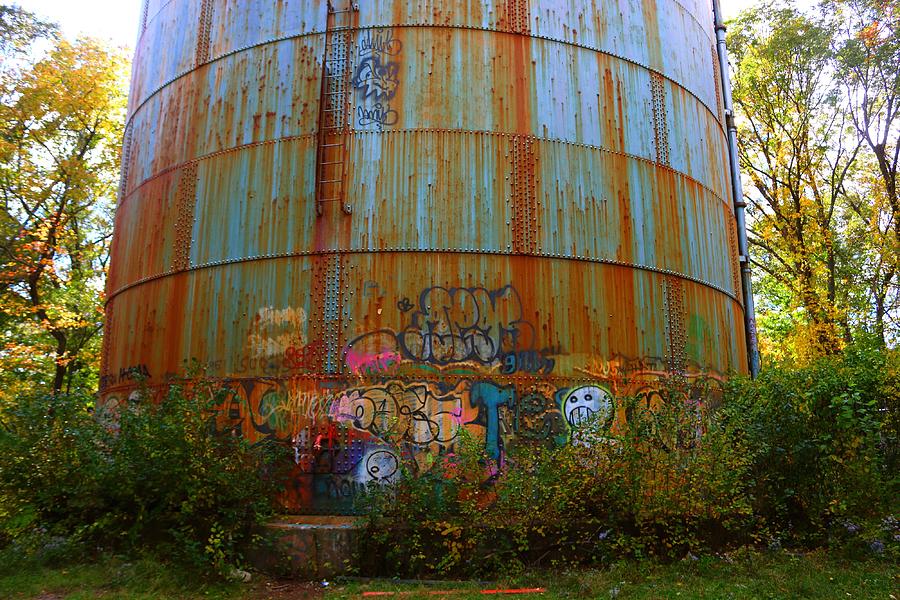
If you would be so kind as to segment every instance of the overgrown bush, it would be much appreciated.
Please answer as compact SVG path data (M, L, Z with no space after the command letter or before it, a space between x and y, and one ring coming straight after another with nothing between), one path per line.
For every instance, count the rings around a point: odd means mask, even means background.
M439 457L425 476L405 477L391 488L372 488L361 556L379 558L362 562L368 572L398 572L405 575L442 574L485 575L519 569L535 564L579 565L596 563L624 555L670 559L724 544L724 540L746 539L753 519L746 489L750 457L728 421L688 400L683 388L675 385L661 391L662 403L650 410L644 398L625 398L630 427L613 436L598 421L579 426L565 446L524 445L511 450L506 464L500 467L487 459L481 442L465 435L454 454Z
M824 358L805 367L771 367L757 380L736 379L727 385L723 401L687 393L683 381L666 382L650 409L647 398L623 398L629 425L614 435L590 421L572 432L566 446L520 445L510 449L505 465L497 465L484 454L482 442L465 435L452 454L433 456L408 465L404 477L390 487L372 487L360 552L364 572L420 576L429 574L483 576L539 564L579 565L604 562L624 556L655 557L667 560L749 543L772 546L833 544L890 557L900 554L900 528L890 512L898 510L897 433L900 382L897 353L857 346L842 356Z
M217 392L211 385L199 384L188 389L173 385L161 402L140 401L116 408L113 420L92 415L92 397L72 395L22 397L17 404L3 411L0 432L0 491L9 512L1 524L7 543L15 544L22 553L81 552L98 548L121 551L150 549L181 560L225 569L241 561L241 549L253 533L254 526L271 514L279 480L274 468L276 451L264 446L253 446L240 438L217 432L212 407L218 403Z
M778 536L800 543L815 543L823 540L831 526L846 519L875 519L898 507L896 503L900 489L898 418L900 414L900 359L897 352L861 345L848 349L843 355L820 358L803 367L774 365L764 370L756 381L734 380L729 386L724 412L751 452L750 482L755 514Z

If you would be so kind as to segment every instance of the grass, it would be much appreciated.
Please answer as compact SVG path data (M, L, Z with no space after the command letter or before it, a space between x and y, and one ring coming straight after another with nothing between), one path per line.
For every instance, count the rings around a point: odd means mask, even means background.
M0 571L0 598L54 600L81 600L104 598L120 600L191 599L227 600L243 598L246 590L237 585L210 581L182 568L170 566L151 559L128 562L114 558L107 558L97 563L62 567L39 566L26 564L3 567Z
M820 552L799 556L782 553L761 553L747 551L725 558L708 558L669 565L633 561L616 563L608 569L552 572L548 571L530 572L487 586L474 583L402 584L383 580L362 582L333 582L328 585L276 581L257 576L251 584L218 583L206 580L189 571L147 559L132 563L110 558L94 564L63 568L35 567L24 569L0 568L0 598L59 600L104 598L129 600L148 599L185 599L284 600L290 598L322 598L329 600L359 598L367 591L397 592L397 598L485 598L479 591L487 587L545 587L547 594L511 597L652 599L663 598L708 599L786 599L805 598L828 599L864 598L900 600L900 571L895 564L885 560L845 561ZM452 591L452 595L437 595L433 592Z

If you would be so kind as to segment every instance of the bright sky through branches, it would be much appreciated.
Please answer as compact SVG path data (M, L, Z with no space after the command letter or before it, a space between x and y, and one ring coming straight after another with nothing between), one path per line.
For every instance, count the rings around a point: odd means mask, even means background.
M132 48L136 40L142 0L11 0L27 10L31 11L46 19L59 23L68 37L84 35L110 40L116 45ZM731 18L741 10L753 4L756 0L721 0L726 18ZM802 7L812 4L810 0L801 0L797 3Z

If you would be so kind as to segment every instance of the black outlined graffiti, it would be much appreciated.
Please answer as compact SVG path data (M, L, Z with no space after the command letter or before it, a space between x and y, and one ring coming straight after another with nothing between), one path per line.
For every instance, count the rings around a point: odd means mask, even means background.
M395 62L383 62L379 56L373 55L361 60L352 82L354 87L361 92L364 99L373 98L377 101L389 101L395 96L400 82L398 78L399 64Z
M402 42L394 37L393 29L367 31L360 39L357 46L357 63L351 83L360 96L360 103L356 108L356 125L361 128L373 127L380 131L385 127L396 125L399 119L399 113L392 109L389 103L397 94L400 84L400 64L399 59L403 46Z
M535 349L535 327L524 318L523 306L519 294L513 286L508 285L500 289L490 290L481 287L459 288L431 287L422 291L416 305L404 297L397 306L407 317L407 324L399 333L386 329L367 333L352 340L344 349L344 358L349 367L359 354L381 354L398 351L403 359L440 366L469 362L475 362L484 365L498 365L503 375L519 372L551 374L557 362L548 356L550 351Z
M412 314L409 324L398 337L404 353L418 361L444 365L472 360L486 365L498 360L507 352L530 348L534 339L534 327L523 319L522 303L517 291L510 285L491 291L481 288L451 288L435 287L424 290L420 296L417 311Z
M372 54L384 57L397 57L401 52L403 47L401 41L394 37L393 29L388 29L384 30L369 30L364 33L358 44L360 55L365 55Z
M449 445L457 437L462 421L462 402L459 394L451 390L444 391L435 386L424 384L409 385L395 382L382 386L356 389L346 392L332 407L332 418L350 425L356 429L367 432L377 439L386 440L396 436L402 441L418 446L426 446L432 444Z
M552 442L558 445L565 444L568 434L568 426L556 403L542 394L533 392L525 395L518 399L516 403L516 412L515 431L523 440L537 442Z
M368 455L365 462L365 467L366 475L374 481L379 482L389 482L394 480L399 470L399 459L394 453L388 450L376 450Z
M377 102L370 108L363 106L357 106L358 126L363 127L374 125L381 130L383 127L396 125L398 121L399 116L397 112Z

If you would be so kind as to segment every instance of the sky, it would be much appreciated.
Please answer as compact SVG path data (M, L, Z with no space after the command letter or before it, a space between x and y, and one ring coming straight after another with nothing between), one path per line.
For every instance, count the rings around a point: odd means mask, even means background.
M13 0L14 3L51 21L59 23L68 37L76 37L83 34L112 41L115 45L133 48L137 37L138 22L140 18L142 0ZM720 0L726 19L734 16L742 9L754 2L754 0ZM809 3L801 0L800 5Z

